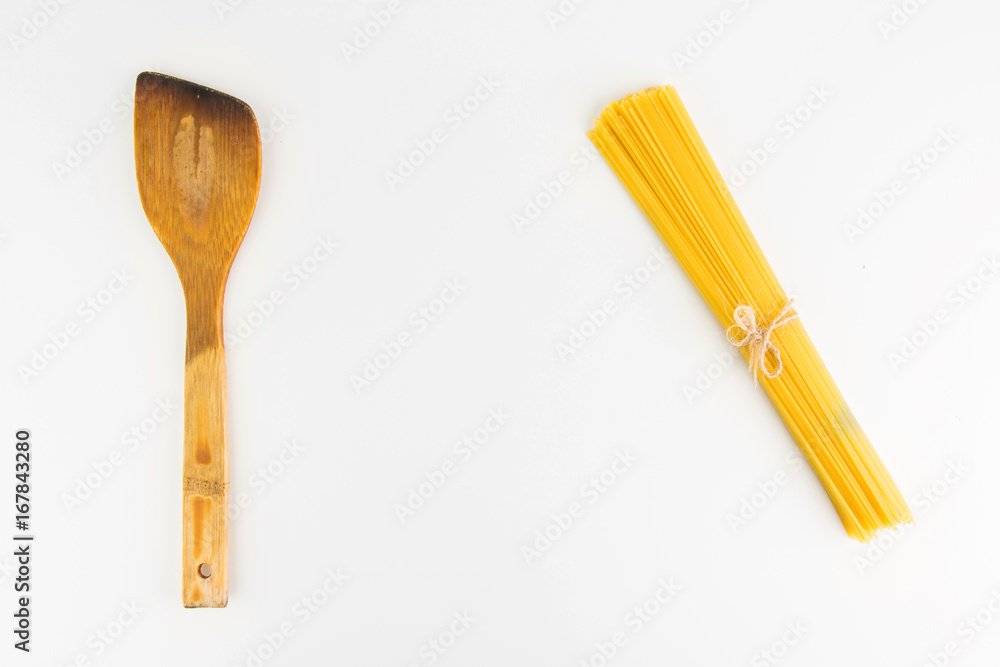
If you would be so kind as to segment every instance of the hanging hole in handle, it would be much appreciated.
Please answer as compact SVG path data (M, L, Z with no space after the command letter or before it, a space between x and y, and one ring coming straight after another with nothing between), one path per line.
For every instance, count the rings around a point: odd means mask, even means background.
M206 579L210 578L212 574L212 570L211 566L207 563L203 563L198 566L197 572L202 578Z

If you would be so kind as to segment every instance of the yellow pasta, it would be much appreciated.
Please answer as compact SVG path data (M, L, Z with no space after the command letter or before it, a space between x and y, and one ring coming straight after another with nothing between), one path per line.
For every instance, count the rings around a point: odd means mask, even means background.
M867 542L881 529L913 522L912 514L894 482L838 390L762 252L673 87L649 88L608 105L588 135L645 213L723 325L729 329L730 340L740 348L827 491L850 537Z

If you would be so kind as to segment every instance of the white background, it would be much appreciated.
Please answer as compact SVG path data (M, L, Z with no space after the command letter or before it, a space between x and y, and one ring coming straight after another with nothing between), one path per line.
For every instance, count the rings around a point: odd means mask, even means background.
M926 2L887 36L878 26L894 12L892 2L803 3L785 0L698 3L591 0L552 27L557 2L410 2L349 62L341 49L384 3L250 0L224 13L211 0L67 2L15 49L10 40L39 9L37 0L9 0L2 13L0 308L4 314L0 394L2 522L13 534L13 434L28 427L33 435L33 653L12 649L12 547L1 552L3 664L200 665L278 665L430 665L429 646L460 612L477 619L433 665L601 665L594 648L622 630L627 640L608 665L772 665L758 652L781 641L788 622L807 628L794 645L775 647L782 665L921 665L955 641L948 664L993 665L1000 650L1000 619L984 610L978 632L965 625L1000 589L1000 541L996 532L999 280L985 281L970 301L955 295L1000 248L996 201L1000 56L995 2ZM795 442L741 363L731 365L698 397L684 394L728 347L718 324L672 259L628 299L614 288L662 243L603 161L577 162L593 119L607 102L642 87L674 83L726 178L770 137L780 147L734 194L843 392L913 508L918 524L872 548L850 541L814 473L794 465ZM279 128L265 145L259 205L229 279L224 323L231 334L274 289L285 299L244 342L227 345L232 494L250 499L231 525L229 607L224 610L185 610L180 604L181 412L169 416L132 452L121 438L152 416L157 399L181 403L185 314L179 280L142 213L135 183L129 102L137 73L147 68L195 81L248 101L262 126ZM350 381L440 293L447 279L467 286L459 298L360 394ZM383 175L438 126L448 138L404 183L391 192ZM404 524L393 508L448 458L458 471ZM574 180L530 226L518 231L510 219L564 169ZM574 501L584 514L540 556L527 563L521 549ZM844 227L897 178L906 190L868 230L850 241ZM451 447L500 406L512 419L466 462ZM576 354L562 360L557 348L609 297L619 309ZM36 376L24 381L18 369L71 321L81 330ZM625 616L655 593L662 577L682 587L637 634ZM626 450L638 460L592 505L580 489ZM282 277L312 253L320 236L341 245L297 290ZM474 92L481 76L500 85L458 128L444 122L445 111ZM789 479L736 531L727 518L780 470ZM123 269L134 279L90 322L77 309ZM350 579L306 620L294 607L337 569ZM916 181L903 170L948 127L958 137ZM53 169L106 118L112 130L62 179ZM823 85L833 95L789 136L777 124ZM902 366L889 361L938 309L946 322ZM726 8L733 20L687 65L674 60ZM80 503L66 503L116 449L125 460ZM142 612L109 646L97 638L133 602ZM275 652L259 648L284 622L295 631ZM303 450L288 466L272 463L291 440ZM266 485L255 474L270 464L281 473ZM950 463L968 470L944 483Z

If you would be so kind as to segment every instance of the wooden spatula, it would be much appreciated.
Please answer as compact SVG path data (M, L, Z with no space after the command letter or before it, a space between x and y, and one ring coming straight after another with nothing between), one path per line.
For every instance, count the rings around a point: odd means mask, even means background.
M228 464L225 360L222 323L224 291L230 268L249 224L258 195L261 170L261 146L258 125L250 107L238 99L202 86L158 73L145 72L137 76L134 113L135 155L138 188L146 216L177 269L185 296L187 320L184 411L182 581L184 607L225 607L228 599Z

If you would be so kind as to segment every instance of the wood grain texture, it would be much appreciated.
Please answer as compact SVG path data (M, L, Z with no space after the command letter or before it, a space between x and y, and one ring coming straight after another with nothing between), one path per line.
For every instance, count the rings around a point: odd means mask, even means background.
M260 183L261 151L259 128L251 109L242 101L209 88L160 74L145 72L137 77L135 101L135 159L140 198L149 222L174 263L184 291L187 320L184 415L182 573L182 596L185 607L225 607L228 600L228 495L229 483L225 360L222 320L225 286L232 263L248 227L255 206Z

